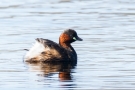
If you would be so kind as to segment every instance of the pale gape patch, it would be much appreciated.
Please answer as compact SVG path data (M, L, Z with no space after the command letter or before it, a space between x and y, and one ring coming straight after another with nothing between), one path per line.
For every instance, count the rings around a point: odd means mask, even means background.
M30 59L40 55L41 53L42 52L48 50L50 48L45 48L43 44L36 41L32 48L28 51L25 57L26 59Z

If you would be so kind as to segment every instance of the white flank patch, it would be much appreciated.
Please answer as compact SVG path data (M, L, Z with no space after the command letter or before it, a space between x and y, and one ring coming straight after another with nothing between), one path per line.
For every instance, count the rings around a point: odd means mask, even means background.
M26 59L30 59L40 55L41 53L41 52L45 51L45 48L43 44L36 41L36 42L33 46L27 53L25 57Z

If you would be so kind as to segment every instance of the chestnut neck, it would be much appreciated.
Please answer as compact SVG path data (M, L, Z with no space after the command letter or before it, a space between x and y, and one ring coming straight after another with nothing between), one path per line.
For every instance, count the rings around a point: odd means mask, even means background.
M63 47L64 48L68 49L72 47L70 41L70 37L68 35L63 33L63 34L60 35L59 41L59 45Z

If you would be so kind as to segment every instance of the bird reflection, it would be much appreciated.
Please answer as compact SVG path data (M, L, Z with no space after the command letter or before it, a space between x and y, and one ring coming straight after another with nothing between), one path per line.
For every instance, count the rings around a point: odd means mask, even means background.
M72 80L72 76L71 73L72 69L74 69L77 64L77 62L54 62L56 63L52 62L54 63L50 62L44 63L38 62L40 63L26 63L29 65L31 70L33 71L37 71L43 73L39 75L46 77L52 76L55 72L55 75L58 71L58 76L60 80L60 81L71 80Z

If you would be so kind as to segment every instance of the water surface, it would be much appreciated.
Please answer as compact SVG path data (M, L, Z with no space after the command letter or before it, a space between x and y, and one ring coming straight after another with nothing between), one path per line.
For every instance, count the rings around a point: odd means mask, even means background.
M48 89L46 90L55 89L65 90L68 89L135 89L135 31L135 0L51 0L47 1L39 0L1 0L0 3L0 42L0 88L9 90L10 89L19 90L23 89L27 90L31 89L35 90L39 89L41 90ZM23 57L26 52L22 49L30 48L35 41L35 38L39 37L44 38L50 39L58 43L59 36L63 30L68 29L66 28L71 28L76 30L79 35L85 41L81 42L76 42L72 44L76 51L78 55L78 60L77 64L55 64L57 65L49 64L28 64L23 62Z

